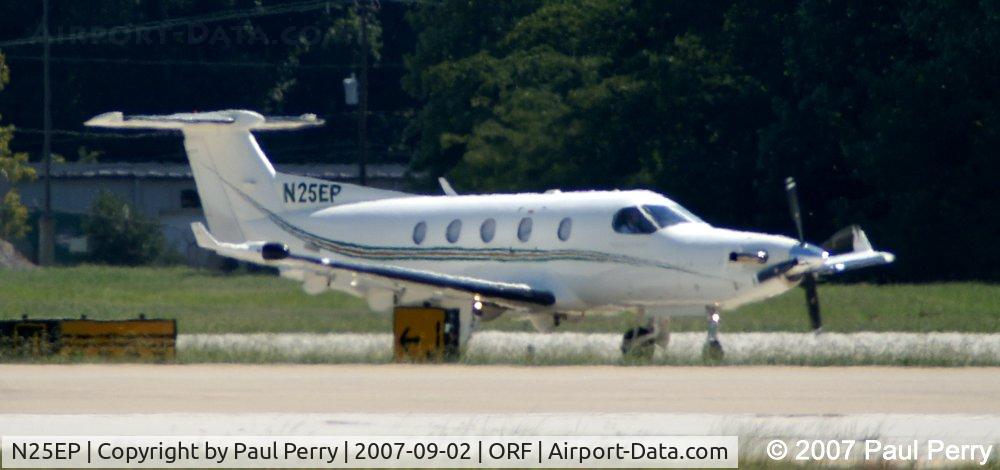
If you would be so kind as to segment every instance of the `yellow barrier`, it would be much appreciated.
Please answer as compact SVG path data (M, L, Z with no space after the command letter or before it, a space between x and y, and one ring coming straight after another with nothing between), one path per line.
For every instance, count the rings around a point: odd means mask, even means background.
M174 359L176 354L176 320L133 320L23 320L16 321L0 321L0 354L7 353L16 356L41 356L58 354L67 357L96 357L129 358L166 361Z

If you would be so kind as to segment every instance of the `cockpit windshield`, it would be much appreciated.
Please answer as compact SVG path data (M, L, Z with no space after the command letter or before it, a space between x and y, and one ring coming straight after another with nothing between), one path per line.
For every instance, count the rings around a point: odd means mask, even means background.
M646 205L642 206L643 210L650 214L660 229L672 225L685 222L705 223L704 221L681 206L676 204L672 206L660 205Z
M651 234L660 229L673 225L686 222L703 223L705 222L679 205L675 204L671 206L663 205L647 205L627 207L619 210L613 218L612 225L615 232L626 234Z

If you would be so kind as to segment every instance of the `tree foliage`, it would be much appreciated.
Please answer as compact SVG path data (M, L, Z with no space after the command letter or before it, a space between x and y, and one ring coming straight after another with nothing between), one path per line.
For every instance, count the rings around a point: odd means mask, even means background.
M345 104L342 79L360 70L359 4L370 6L379 2L329 2L327 8L222 21L200 22L152 31L130 33L112 28L287 4L284 0L102 0L92 2L52 1L50 19L53 36L110 32L102 37L54 42L51 61L53 126L58 132L82 132L81 123L99 113L114 110L136 113L156 113L224 109L251 109L270 114L293 115L313 112L330 124L322 128L294 134L269 134L260 138L270 154L280 162L308 163L344 163L357 161L357 107ZM370 112L369 124L370 162L407 162L399 147L406 117L402 111L413 103L400 86L403 52L411 47L412 35L403 18L407 3L385 2L369 13ZM18 134L19 149L41 148L42 113L40 45L21 45L8 48L8 61L17 71L7 93L0 94L0 107L8 121L34 131ZM94 138L86 134L54 139L53 150L75 162L80 145L104 151L101 162L140 161L186 161L180 141L169 135L145 133L131 138ZM41 2L0 2L0 40L34 37L40 30Z
M692 0L445 0L429 2L383 2L370 24L372 51L369 133L372 161L409 162L427 186L437 176L448 175L459 188L474 192L641 187L662 191L717 225L791 233L781 181L790 174L799 180L807 235L816 242L851 222L863 225L875 243L900 255L893 267L873 272L904 280L1000 279L996 181L1000 122L1000 7L992 0L725 0L709 2ZM147 35L118 35L96 40L60 42L53 46L53 114L56 130L81 131L79 122L108 109L147 113L240 108L287 114L315 112L330 124L311 132L260 136L265 149L277 162L353 163L357 155L357 110L344 104L341 80L358 69L358 6L331 1L330 9L180 27ZM106 0L53 3L53 34L184 17L275 4L280 0ZM178 139L153 136L117 139L69 135L54 142L56 153L88 160L99 149L101 162L139 160L184 161ZM0 97L4 119L26 130L41 128L38 45L5 50L18 73ZM28 37L38 32L39 2L0 3L0 39ZM41 146L38 132L19 133L12 153ZM0 146L9 145L10 129L0 131Z
M24 237L30 230L28 223L28 210L22 203L17 188L11 188L0 199L0 238L7 239L16 239ZM13 126L0 126L0 177L13 185L26 180L31 180L35 178L35 171L27 165L27 154L12 151L10 145L13 135ZM9 80L9 71L4 59L4 55L0 52L0 91L2 91Z
M128 265L132 266L152 263L165 254L165 243L161 230L156 222L142 216L129 204L107 191L101 191L93 202L90 212L82 227L87 238L91 259L96 262L117 265Z
M992 247L999 232L996 197L1000 67L1000 10L994 2L907 0L885 2L808 0L792 1L733 0L724 2L599 0L552 0L532 2L473 2L453 0L419 7L409 18L418 36L404 83L423 106L411 130L421 137L417 165L431 176L448 173L457 185L480 191L649 187L669 194L718 225L748 227L787 233L791 230L780 181L789 174L799 179L808 235L815 241L849 223L865 224L873 241L900 254L890 273L903 279L1000 278L1000 251Z

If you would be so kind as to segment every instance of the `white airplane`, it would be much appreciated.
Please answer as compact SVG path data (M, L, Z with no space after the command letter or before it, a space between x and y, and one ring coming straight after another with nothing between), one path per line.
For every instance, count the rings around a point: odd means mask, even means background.
M848 246L849 252L834 255L804 241L793 180L786 185L799 239L713 227L665 196L649 191L599 191L472 195L458 195L442 179L443 196L416 195L275 172L250 131L289 130L324 124L313 115L268 118L252 111L233 110L201 113L126 116L116 111L89 119L88 127L180 130L211 233L199 223L191 225L200 246L224 256L279 268L282 275L303 281L305 292L316 293L331 289L364 297L373 310L384 311L397 306L432 306L460 309L460 344L466 344L477 322L493 319L505 312L524 314L540 331L549 331L564 321L591 314L632 310L643 314L649 324L624 334L622 352L650 356L656 343L664 347L669 338L668 321L671 316L705 316L709 328L705 352L711 358L722 358L718 327L721 312L783 293L801 283L806 289L810 315L817 332L821 327L815 281L818 276L893 262L893 254L873 250L863 231L853 226L835 234L827 248Z

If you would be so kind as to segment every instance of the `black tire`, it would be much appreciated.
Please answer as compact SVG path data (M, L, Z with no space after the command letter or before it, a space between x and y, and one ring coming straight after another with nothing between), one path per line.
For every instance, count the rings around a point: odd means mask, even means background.
M644 327L636 327L626 332L623 336L621 347L622 354L626 359L641 360L652 360L655 350L656 338L651 334L654 330Z
M712 340L705 343L703 350L703 359L707 362L721 362L724 358L724 351L720 342L716 340Z

